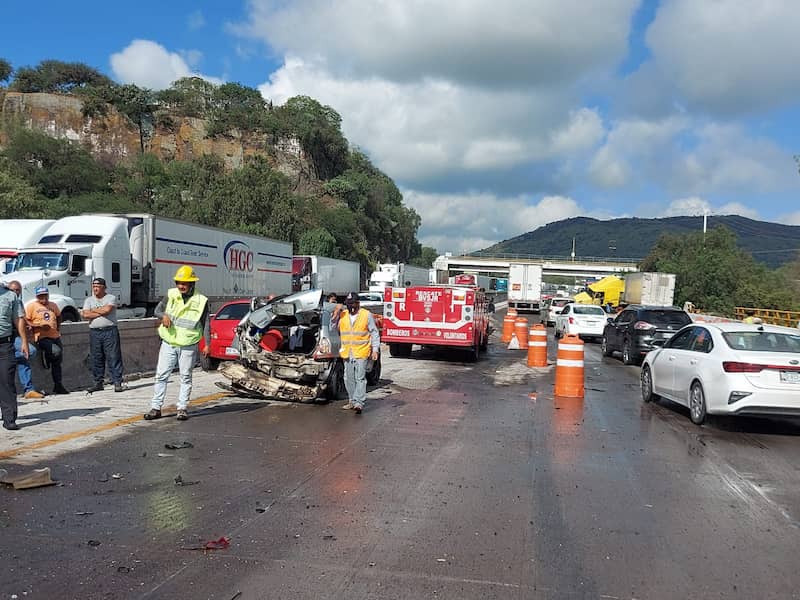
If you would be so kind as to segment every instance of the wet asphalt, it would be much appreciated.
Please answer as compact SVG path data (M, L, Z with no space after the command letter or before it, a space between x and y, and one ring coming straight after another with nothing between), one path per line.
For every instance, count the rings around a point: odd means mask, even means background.
M523 352L505 349L495 338L488 355L471 365L460 355L415 351L409 359L384 358L382 379L361 416L341 409L342 401L319 406L231 400L196 410L185 424L167 418L100 444L62 454L49 463L61 485L24 491L0 488L0 598L205 598L223 600L259 598L430 598L434 599L535 598L799 598L800 582L796 550L800 542L800 423L787 420L715 419L700 428L690 423L686 410L666 401L643 405L638 394L638 368L623 366L618 359L601 357L598 344L586 344L586 395L582 400L553 397L553 368L528 369ZM230 539L226 548L203 550L206 542ZM0 465L12 472L26 470L12 459ZM189 441L191 448L166 449Z

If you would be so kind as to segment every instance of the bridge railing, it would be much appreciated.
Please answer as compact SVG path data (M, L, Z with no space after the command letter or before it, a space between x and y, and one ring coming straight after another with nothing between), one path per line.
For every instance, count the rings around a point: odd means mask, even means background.
M562 262L591 263L603 263L616 264L620 263L629 264L638 264L643 258L625 257L617 257L575 256L574 259L570 256L552 255L539 255L512 253L502 253L494 252L490 253L479 251L475 251L463 255L464 257L485 258L490 258L508 260L522 260L539 261Z

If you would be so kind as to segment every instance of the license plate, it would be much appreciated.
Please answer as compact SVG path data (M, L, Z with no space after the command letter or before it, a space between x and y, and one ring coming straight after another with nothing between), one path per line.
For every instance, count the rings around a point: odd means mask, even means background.
M780 371L780 382L787 383L800 384L800 371Z
M225 352L226 355L239 356L239 350L233 347L226 347Z

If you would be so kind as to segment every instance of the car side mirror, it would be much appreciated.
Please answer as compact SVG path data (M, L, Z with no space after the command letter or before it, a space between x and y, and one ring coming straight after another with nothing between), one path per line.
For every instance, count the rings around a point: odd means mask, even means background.
M665 343L668 340L660 339L654 339L650 342L652 346L659 347L663 347Z

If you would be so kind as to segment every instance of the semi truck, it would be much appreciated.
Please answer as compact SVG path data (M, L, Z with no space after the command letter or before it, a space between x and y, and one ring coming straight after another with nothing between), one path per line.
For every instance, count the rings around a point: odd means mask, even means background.
M14 263L20 249L37 243L42 235L55 221L51 219L9 219L0 221L0 273L6 273L12 271L14 267Z
M360 287L360 266L358 262L348 261L313 255L295 255L292 259L292 292L298 292L313 289L323 290L325 294L334 293L342 296L351 291L358 291Z
M508 308L514 308L519 312L529 311L539 313L541 304L542 265L530 263L511 263L509 267L508 288Z
M430 270L426 268L418 267L402 263L379 263L377 268L370 276L368 286L369 291L383 292L386 287L399 287L422 286L429 284L430 276Z
M475 286L481 288L485 291L490 289L491 278L487 276L470 273L462 273L449 278L449 283L455 285L464 285Z
M575 295L574 299L576 303L582 304L609 305L616 308L620 302L622 294L625 288L625 282L621 278L611 275L589 284L579 293Z
M621 301L627 304L635 304L665 306L673 305L676 279L675 274L655 272L638 272L628 274L624 281L624 290Z
M106 281L108 293L116 295L120 317L144 316L152 313L152 309L174 284L174 274L180 265L190 265L200 278L198 289L209 298L212 309L227 300L257 296L285 294L291 292L292 248L291 243L163 218L150 214L86 214L59 219L51 224L36 244L21 249L17 257L13 277L21 282L23 289L22 298L25 303L35 297L35 287L49 287L50 300L57 304L65 321L77 321L85 299L91 292L91 279L102 276Z
M387 287L384 291L384 309L381 341L389 345L390 356L405 358L410 356L414 343L425 347L456 348L465 350L470 360L477 360L481 352L487 349L489 333L489 303L484 292L472 286L428 285L399 288Z

